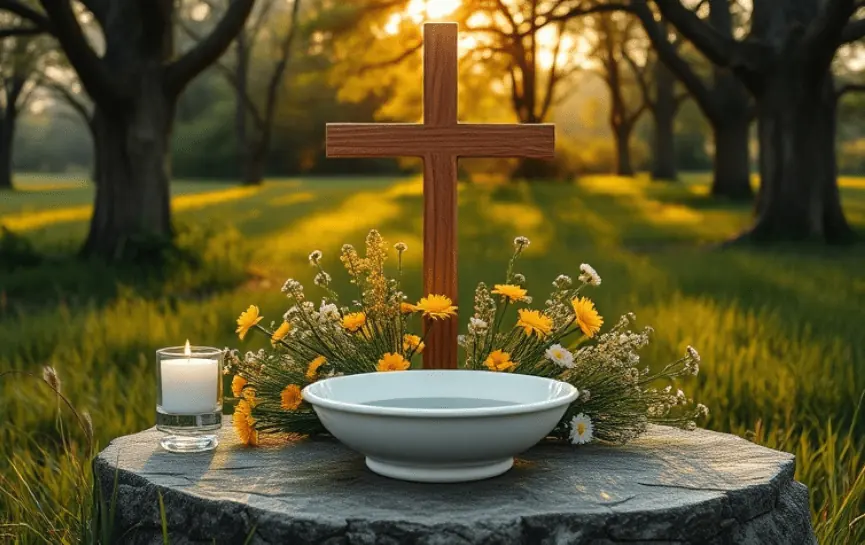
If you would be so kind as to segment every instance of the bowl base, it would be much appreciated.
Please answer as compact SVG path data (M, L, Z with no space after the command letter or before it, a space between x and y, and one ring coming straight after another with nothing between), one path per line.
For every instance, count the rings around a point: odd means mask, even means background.
M428 483L454 483L475 481L491 478L507 472L513 465L515 459L511 458L462 464L435 464L427 465L407 464L403 462L395 462L367 457L366 464L371 471L380 475L398 480Z

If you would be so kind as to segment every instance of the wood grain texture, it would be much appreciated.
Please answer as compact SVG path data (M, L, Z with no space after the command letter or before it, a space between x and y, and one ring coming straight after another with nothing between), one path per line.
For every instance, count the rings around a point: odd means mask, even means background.
M434 294L447 295L458 305L457 277L457 158L462 157L517 157L552 159L555 151L555 125L483 124L458 124L458 26L454 23L426 23L424 27L424 124L327 124L326 147L328 157L388 157L413 156L424 158L424 295ZM457 319L434 322L424 321L426 349L423 354L425 368L457 368Z
M524 125L514 124L460 124L448 127L434 127L416 124L327 124L327 157L380 157L409 156L422 157L432 154L447 154L459 157L523 157L549 159L554 158L555 142L555 129L553 124Z
M454 23L426 23L424 29L424 124L433 127L453 126L458 122L458 25Z
M424 294L436 294L449 296L454 303L458 305L457 275L457 184L448 180L457 180L457 164L455 156L435 154L424 158L424 252L423 256L424 270ZM426 349L423 354L424 369L445 369L457 367L457 338L458 322L456 318L440 320L433 323L429 320L424 321Z

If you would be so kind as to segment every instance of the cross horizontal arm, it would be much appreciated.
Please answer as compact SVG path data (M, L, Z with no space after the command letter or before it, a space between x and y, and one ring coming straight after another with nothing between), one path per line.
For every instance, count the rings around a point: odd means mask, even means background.
M516 124L462 124L446 127L436 127L417 124L327 124L327 157L383 157L445 155L457 157L523 157L545 159L554 159L555 141L555 132L553 124L522 125Z

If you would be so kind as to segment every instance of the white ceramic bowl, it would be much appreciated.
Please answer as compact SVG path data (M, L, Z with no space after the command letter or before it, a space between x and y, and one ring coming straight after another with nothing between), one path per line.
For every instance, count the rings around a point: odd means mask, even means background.
M303 391L303 398L312 405L326 429L344 444L366 456L366 464L372 471L391 478L422 482L461 482L489 478L506 472L513 464L513 457L531 447L546 436L562 417L567 407L578 395L576 388L564 382L526 375L480 371L434 370L411 370L400 372L371 373L325 379L308 386Z

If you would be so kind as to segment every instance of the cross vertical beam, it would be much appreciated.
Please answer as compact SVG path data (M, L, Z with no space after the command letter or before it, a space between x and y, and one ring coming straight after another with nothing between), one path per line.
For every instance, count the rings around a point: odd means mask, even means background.
M383 157L414 156L424 160L424 267L424 295L435 294L448 296L457 304L457 162L459 157L525 157L548 159L554 158L555 130L551 124L462 124L458 122L457 48L458 28L456 23L426 23L424 27L424 124L327 124L327 157ZM427 333L423 367L445 369L457 368L457 320L443 320L434 324L425 320L424 327Z
M457 266L457 158L452 154L430 152L424 156L424 255L424 293L447 295L458 305ZM458 122L457 106L458 102L458 25L450 24L424 25L424 125L434 127L455 127ZM454 319L440 321L435 324L425 318L424 330L427 347L423 355L425 369L452 368L457 358L458 321Z

